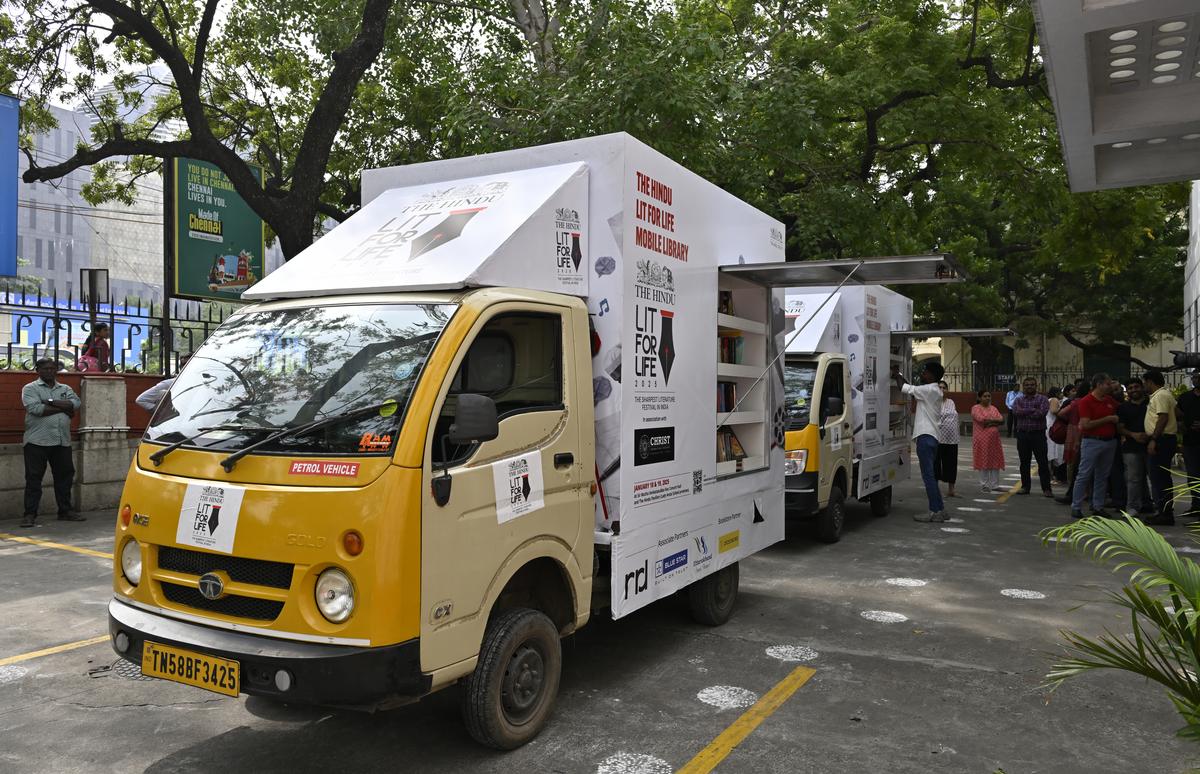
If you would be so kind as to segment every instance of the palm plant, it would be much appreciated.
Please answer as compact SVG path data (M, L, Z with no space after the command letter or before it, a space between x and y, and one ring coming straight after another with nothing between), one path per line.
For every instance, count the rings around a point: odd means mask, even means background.
M1128 515L1122 520L1091 517L1040 533L1044 544L1055 542L1105 563L1114 563L1113 571L1130 570L1129 579L1119 592L1106 592L1109 601L1130 611L1131 633L1117 634L1107 630L1095 640L1072 631L1062 631L1065 653L1047 675L1047 688L1055 689L1068 679L1097 669L1116 669L1138 674L1163 686L1185 724L1178 732L1180 736L1200 742L1200 639L1197 628L1200 599L1200 565L1181 555L1161 535L1135 518ZM1199 486L1195 481L1183 487Z

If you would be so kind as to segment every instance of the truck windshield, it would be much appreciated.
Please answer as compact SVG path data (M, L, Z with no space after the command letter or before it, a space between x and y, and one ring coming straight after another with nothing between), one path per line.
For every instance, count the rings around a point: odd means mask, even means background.
M232 452L283 428L292 428L345 413L346 421L331 421L310 433L285 435L255 450L267 453L380 455L390 453L408 402L424 364L439 335L455 309L453 305L333 305L329 306L252 311L233 317L220 327L188 362L153 415L144 439L149 442ZM363 408L381 403L379 410L363 414Z
M810 422L810 409L817 370L817 365L811 362L795 361L786 361L784 369L784 386L785 406L788 430L807 426Z

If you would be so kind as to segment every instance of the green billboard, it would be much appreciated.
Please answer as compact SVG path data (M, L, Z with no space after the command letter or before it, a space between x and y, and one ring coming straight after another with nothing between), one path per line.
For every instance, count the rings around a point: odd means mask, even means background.
M240 294L263 277L265 245L263 222L235 191L229 178L217 167L207 162L184 158L173 158L171 166L174 222L173 229L174 296L227 301L239 299ZM251 166L252 171L261 184L262 168Z

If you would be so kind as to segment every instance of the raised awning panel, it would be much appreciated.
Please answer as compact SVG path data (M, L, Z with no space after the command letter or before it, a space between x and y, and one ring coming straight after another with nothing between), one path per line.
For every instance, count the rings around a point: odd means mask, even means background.
M790 288L846 284L867 285L941 284L965 281L966 275L951 254L936 254L811 261L794 261L766 264L753 264L722 266L720 271L766 286Z
M585 163L571 163L388 190L369 202L361 210L244 293L243 298L253 300L372 292L441 290L500 285L586 296L588 291L587 252L588 169Z
M989 337L1001 337L1014 336L1015 332L1007 328L949 328L945 329L912 330L906 331L893 331L891 335L901 337L920 339L952 337L974 338Z

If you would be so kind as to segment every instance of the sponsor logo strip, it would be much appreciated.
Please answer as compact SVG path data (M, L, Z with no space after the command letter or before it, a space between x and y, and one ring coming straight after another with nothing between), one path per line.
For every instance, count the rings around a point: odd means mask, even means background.
M736 530L720 536L719 539L718 549L719 553L725 553L740 546L740 530Z

